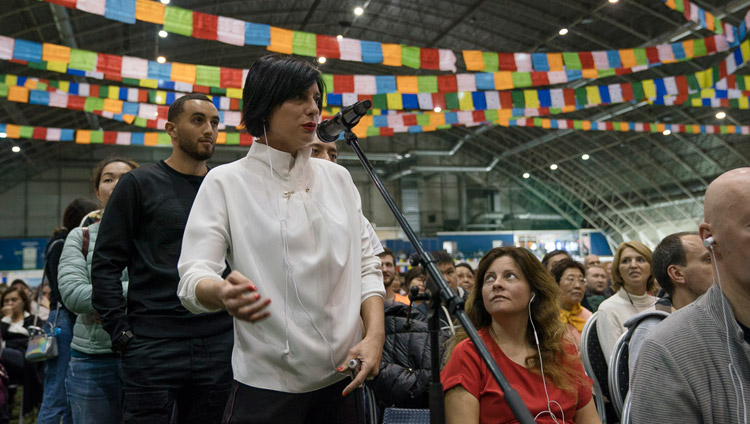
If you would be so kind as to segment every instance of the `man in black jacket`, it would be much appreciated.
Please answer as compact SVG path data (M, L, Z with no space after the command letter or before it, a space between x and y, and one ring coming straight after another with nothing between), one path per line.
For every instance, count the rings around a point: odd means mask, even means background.
M194 315L182 306L176 294L179 277L177 269L183 231L195 196L208 169L205 161L212 156L218 134L219 115L212 102L203 94L190 94L175 101L170 108L166 130L172 140L173 149L170 157L151 166L142 167L123 175L111 196L101 222L92 262L93 305L101 317L104 329L111 335L113 352L122 353L122 375L124 390L124 423L219 423L232 384L231 355L233 340L231 317L225 312ZM123 295L121 273L127 266L129 278L127 301Z

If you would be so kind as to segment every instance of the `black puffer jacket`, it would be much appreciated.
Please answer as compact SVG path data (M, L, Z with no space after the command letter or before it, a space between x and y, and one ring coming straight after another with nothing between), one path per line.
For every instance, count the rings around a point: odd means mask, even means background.
M401 303L386 301L385 306L385 332L386 336L379 373L372 383L376 400L381 408L394 406L404 408L429 408L429 386L431 374L429 334L428 330L427 317L416 309L412 307L412 317L409 330L405 328L410 307ZM443 346L450 334L445 331L440 333L441 351L441 360L443 352Z

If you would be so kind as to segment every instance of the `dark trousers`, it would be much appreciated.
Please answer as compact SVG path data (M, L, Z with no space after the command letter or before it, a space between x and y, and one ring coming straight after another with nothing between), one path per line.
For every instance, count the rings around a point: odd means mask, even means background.
M232 379L231 362L231 353L233 345L232 331L204 338L180 339L153 338L137 335L128 345L122 359L122 377L124 389L123 419L125 424L186 424L190 423L203 424L220 423L223 410L231 390Z
M364 424L364 408L361 388L356 390L345 397L340 396L343 390L351 380L346 379L335 384L309 393L293 394L251 387L238 382L234 381L231 395L225 409L223 423L228 424L275 424L279 423L290 424Z

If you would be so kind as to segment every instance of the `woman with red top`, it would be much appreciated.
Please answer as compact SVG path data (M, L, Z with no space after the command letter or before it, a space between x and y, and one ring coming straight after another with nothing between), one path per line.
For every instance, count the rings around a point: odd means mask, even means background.
M592 398L592 382L585 374L574 345L565 336L566 331L559 319L558 288L552 276L533 254L525 249L513 247L492 248L480 261L476 274L476 284L467 301L466 311L492 356L511 385L516 390L536 421L542 423L600 423ZM448 348L448 361L441 374L445 392L445 406L447 423L503 423L516 422L516 418L505 401L502 392L472 343L461 330L453 338Z

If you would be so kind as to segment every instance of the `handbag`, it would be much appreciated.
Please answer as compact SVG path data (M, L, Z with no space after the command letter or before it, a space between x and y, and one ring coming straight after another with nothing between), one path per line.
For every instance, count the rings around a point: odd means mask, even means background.
M43 361L57 357L58 353L57 336L60 330L57 328L56 323L59 315L60 305L61 302L57 302L57 306L54 323L47 323L50 327L49 335L44 329L37 326L42 296L41 286L38 291L37 308L33 325L28 327L30 337L28 343L25 355L26 360L30 362L36 362ZM42 279L42 286L46 282L46 273Z

